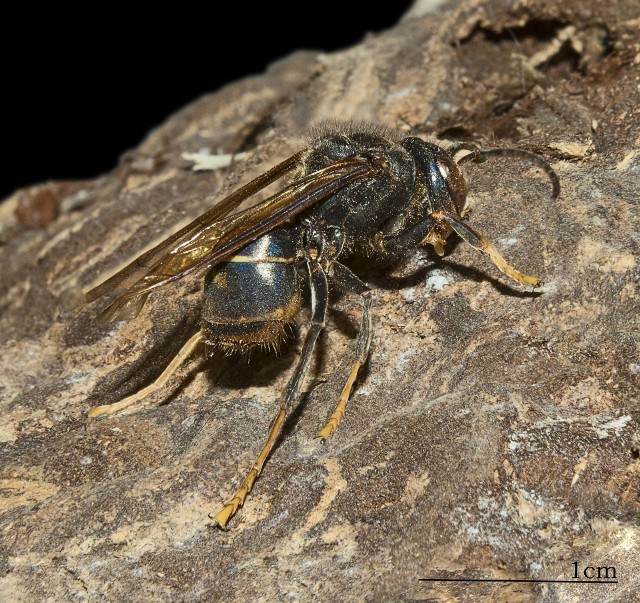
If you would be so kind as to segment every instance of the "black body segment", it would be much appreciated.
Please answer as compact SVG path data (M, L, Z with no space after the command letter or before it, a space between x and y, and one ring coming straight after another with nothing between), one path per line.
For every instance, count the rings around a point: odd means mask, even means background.
M202 325L205 343L210 350L221 349L228 351L247 351L256 346L275 347L284 336L288 325L294 322L301 305L298 271L296 264L297 245L296 232L289 229L278 229L250 243L229 260L210 269L205 278L204 301L202 315Z
M422 217L439 210L443 210L453 214L462 214L465 208L467 192L465 181L457 165L448 152L441 147L414 137L403 139L402 145L412 155L417 171L424 175L424 181L425 185L423 190L416 189L415 194L419 196L419 205L422 211Z
M368 157L382 164L382 171L374 178L364 179L350 184L332 196L331 200L315 208L311 219L320 229L327 225L339 226L345 232L347 240L347 250L365 248L369 246L372 233L376 232L388 221L393 218L411 196L414 187L415 167L412 157L401 145L394 141L369 132L353 132L348 134L333 134L317 139L308 150L303 160L304 169L306 174L312 173L344 158L356 156Z

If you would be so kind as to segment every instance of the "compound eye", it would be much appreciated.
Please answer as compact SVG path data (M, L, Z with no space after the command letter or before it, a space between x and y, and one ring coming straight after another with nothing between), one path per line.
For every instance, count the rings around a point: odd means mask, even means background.
M439 171L446 183L450 194L451 199L459 216L463 216L466 208L467 187L463 175L455 162L448 157L438 157L437 160Z

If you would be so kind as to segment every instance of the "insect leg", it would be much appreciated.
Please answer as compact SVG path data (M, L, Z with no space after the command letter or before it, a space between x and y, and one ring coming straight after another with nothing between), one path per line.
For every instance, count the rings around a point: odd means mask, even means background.
M130 406L141 400L150 394L162 388L177 369L193 351L202 339L202 334L200 330L196 334L191 337L161 374L154 382L133 394L116 403L94 407L88 411L87 418L93 418L102 415L114 413Z
M377 245L383 250L392 252L405 250L420 244L432 244L436 252L440 255L444 255L444 244L446 238L452 229L465 241L476 249L488 254L491 260L500 271L522 284L537 287L543 284L541 280L536 277L525 274L512 267L486 238L472 229L457 218L448 213L439 211L431 214L406 231L391 236L379 233L376 238Z
M511 266L485 237L454 217L448 214L443 214L443 218L460 237L477 250L488 254L491 260L500 271L523 285L528 285L534 288L542 286L543 282L536 277L524 274Z
M331 281L343 290L357 293L362 297L363 305L361 321L356 344L354 363L350 374L345 384L336 407L324 428L319 431L316 437L326 440L338 427L344 415L349 397L360 367L365 363L369 352L372 334L371 308L372 304L370 288L366 285L345 266L336 262L333 266Z
M427 237L437 227L437 221L430 215L407 229L395 234L389 234L381 232L376 235L375 239L375 243L382 251L395 252L401 252L416 247L424 242Z
M328 287L326 275L316 260L309 258L307 262L311 295L311 309L312 315L310 325L305 338L300 358L293 374L287 386L285 394L279 410L271 424L266 441L261 451L237 492L227 501L218 513L208 515L224 530L228 521L243 504L255 481L259 476L268 457L278 437L286 418L298 397L305 376L307 372L314 348L320 332L324 329L328 303Z

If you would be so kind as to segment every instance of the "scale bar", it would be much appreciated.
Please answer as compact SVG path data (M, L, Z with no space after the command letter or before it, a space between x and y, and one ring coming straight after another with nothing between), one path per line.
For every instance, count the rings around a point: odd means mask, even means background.
M470 578L419 578L418 581L439 582L502 582L525 583L568 583L591 584L617 584L618 580L555 580L533 579L492 579L480 578L476 579Z

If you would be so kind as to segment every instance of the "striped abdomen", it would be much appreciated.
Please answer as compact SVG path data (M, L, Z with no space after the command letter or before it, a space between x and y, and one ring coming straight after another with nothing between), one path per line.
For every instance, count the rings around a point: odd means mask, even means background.
M296 265L296 239L289 230L279 229L267 234L246 246L228 261L215 266L206 274L202 329L207 347L230 351L248 351L254 347L275 348L283 337L288 326L293 323L301 304L298 271Z

